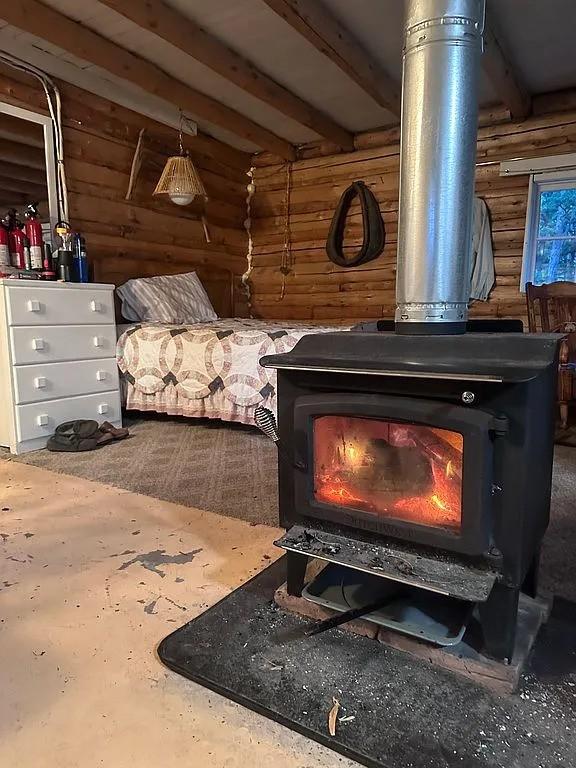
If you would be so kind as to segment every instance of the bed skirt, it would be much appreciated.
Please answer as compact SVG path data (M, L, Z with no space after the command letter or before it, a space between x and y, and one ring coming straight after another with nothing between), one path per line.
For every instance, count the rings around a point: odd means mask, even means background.
M128 410L133 410L162 413L169 415L196 418L220 419L224 421L242 423L248 425L254 425L254 414L255 406L241 406L229 400L222 392L218 392L208 397L201 399L191 399L179 393L176 387L169 385L159 392L147 394L140 391L127 381L122 381L123 405ZM261 403L275 412L276 408L275 398L269 398Z

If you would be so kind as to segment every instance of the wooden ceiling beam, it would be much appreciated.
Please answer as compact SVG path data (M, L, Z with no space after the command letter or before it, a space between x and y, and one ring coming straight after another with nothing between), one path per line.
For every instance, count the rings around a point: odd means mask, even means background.
M381 106L386 108L396 116L400 116L401 106L400 85L382 69L381 65L375 60L343 25L339 22L319 0L263 0L268 7L284 19L290 26L298 32L320 52L332 61Z
M161 0L98 0L102 3L148 31L153 33L248 93L345 150L353 150L353 135L333 120L261 71L251 62L230 48L193 21L167 5Z
M260 147L289 160L295 159L295 149L289 142L211 97L174 78L152 63L134 54L77 22L36 0L11 0L2 6L0 16L11 25L50 42L68 52L138 86L144 90L202 118Z
M523 120L531 113L531 96L525 88L508 58L495 29L492 21L486 23L484 31L484 44L485 48L482 60L483 68L498 96L509 111L513 120Z
M34 169L41 170L45 170L45 155L43 150L6 139L0 138L0 160L28 167Z

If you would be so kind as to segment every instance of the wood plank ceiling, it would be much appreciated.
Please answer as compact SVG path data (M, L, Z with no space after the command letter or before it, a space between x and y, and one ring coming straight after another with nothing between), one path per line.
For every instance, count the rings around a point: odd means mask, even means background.
M279 0L224 0L210 5L201 0L12 0L1 7L0 51L3 39L24 33L31 44L80 66L104 73L112 82L128 83L137 90L171 104L197 120L202 129L244 150L265 150L289 161L295 158L295 144L321 138L346 151L354 148L354 133L399 122L402 25L402 4L397 0ZM576 4L569 0L553 0L518 14L511 26L509 16L520 0L489 0L482 94L483 101L504 104L513 119L521 120L531 112L531 72L525 55L510 43L517 31L541 28L542 38L526 56L545 55L549 72L558 69L557 88L573 86L560 63L569 50L551 49L545 40L554 8L576 23ZM0 132L0 153L9 161L11 140ZM567 45L570 36L560 38Z

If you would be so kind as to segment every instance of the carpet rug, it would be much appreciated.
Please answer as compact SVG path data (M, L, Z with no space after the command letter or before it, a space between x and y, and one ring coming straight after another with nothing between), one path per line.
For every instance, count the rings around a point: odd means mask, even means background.
M43 450L16 457L3 450L0 456L53 471L97 481L152 497L241 519L254 524L277 526L277 457L275 445L256 429L237 424L147 414L141 417L126 416L124 422L131 432L130 438L87 453L53 453ZM542 563L541 586L546 591L576 601L576 568L574 564L574 548L576 541L576 449L557 445L555 452L551 521L544 543Z
M52 453L44 449L14 457L5 451L0 456L53 471L93 480L152 497L260 524L277 525L277 453L272 441L254 428L212 420L203 420L148 414L140 418L124 417L123 424L130 429L130 438L111 443L97 450L83 453Z

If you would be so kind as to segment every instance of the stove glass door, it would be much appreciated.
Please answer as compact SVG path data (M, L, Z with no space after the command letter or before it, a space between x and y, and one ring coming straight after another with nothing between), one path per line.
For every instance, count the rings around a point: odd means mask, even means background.
M334 506L359 510L379 520L402 521L444 530L459 534L462 524L463 435L459 432L420 424L395 422L388 420L340 415L324 415L313 418L313 494L316 501Z

